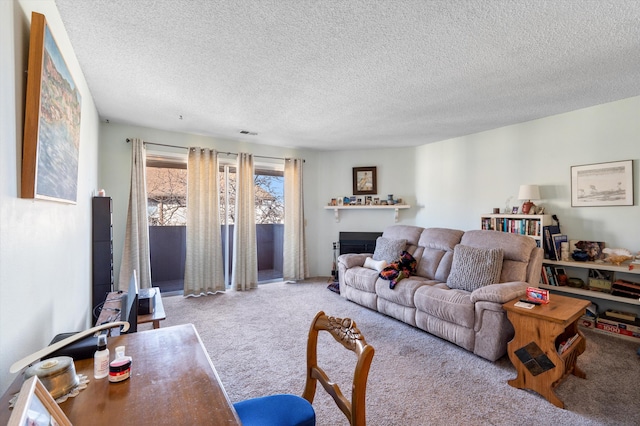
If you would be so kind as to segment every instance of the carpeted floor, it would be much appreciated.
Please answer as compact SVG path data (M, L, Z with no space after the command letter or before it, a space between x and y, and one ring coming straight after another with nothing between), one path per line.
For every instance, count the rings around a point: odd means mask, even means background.
M366 339L376 350L369 377L367 391L367 420L370 425L640 425L638 401L640 394L640 357L635 353L640 344L586 330L587 349L577 362L587 374L586 381L570 375L555 391L565 403L566 409L557 408L535 393L510 387L506 381L515 377L515 370L506 356L494 363L482 359L456 346L417 329L348 301L327 288L326 278L295 284L271 283L249 292L230 292L197 298L163 297L167 317L161 327L187 323L195 325L232 401L274 393L301 393L304 385L305 346L309 324L317 311L324 310L328 315L353 318ZM349 394L354 357L342 347L326 338L320 342L320 358L330 365L329 376L336 377L344 392ZM323 390L319 389L314 404L320 426L347 425L347 421Z

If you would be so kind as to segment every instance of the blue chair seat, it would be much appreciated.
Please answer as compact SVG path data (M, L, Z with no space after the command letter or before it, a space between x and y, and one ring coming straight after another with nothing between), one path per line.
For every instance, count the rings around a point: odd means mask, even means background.
M311 404L305 399L297 395L283 394L255 398L242 401L233 404L241 421L243 426L315 426L315 413Z

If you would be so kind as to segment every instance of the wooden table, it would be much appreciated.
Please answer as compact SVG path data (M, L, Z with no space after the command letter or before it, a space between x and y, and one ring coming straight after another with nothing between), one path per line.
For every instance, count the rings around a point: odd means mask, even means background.
M517 372L517 378L508 381L509 385L517 388L534 390L556 406L564 409L564 404L553 391L569 373L581 378L586 378L586 374L576 366L577 357L586 349L586 340L578 329L577 322L584 313L590 301L552 294L549 304L536 306L530 310L514 306L518 299L513 300L502 305L515 329L515 335L508 345L508 355ZM561 354L557 353L559 344L576 335L577 339Z
M153 313L141 315L138 315L137 322L139 324L147 323L152 322L154 329L160 328L160 321L166 319L166 315L164 309L161 295L159 287L153 287L154 291L155 289L154 300L155 307Z
M115 353L115 346L126 345L126 355L133 357L131 378L119 383L110 383L107 378L98 380L93 378L93 359L75 361L76 372L89 376L90 384L75 397L59 405L74 425L116 425L120 424L151 425L205 424L218 425L241 425L240 421L221 383L217 373L193 325L176 326L111 337L108 343L112 359ZM9 388L0 401L0 424L6 424L9 418L8 401L24 382L20 375Z

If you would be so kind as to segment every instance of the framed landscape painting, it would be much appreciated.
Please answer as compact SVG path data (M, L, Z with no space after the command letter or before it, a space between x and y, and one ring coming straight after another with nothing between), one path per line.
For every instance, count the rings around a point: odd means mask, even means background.
M633 160L592 164L571 167L571 187L572 207L597 206L634 206L633 191Z
M44 15L33 12L31 24L26 97L21 186L21 197L46 199L73 203L77 201L78 170L80 133L81 96L47 24Z

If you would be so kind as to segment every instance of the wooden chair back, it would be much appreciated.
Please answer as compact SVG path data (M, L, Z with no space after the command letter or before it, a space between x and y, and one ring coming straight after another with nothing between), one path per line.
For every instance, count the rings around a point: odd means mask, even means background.
M339 318L328 316L321 310L315 317L310 328L307 347L307 377L304 391L302 396L311 403L313 403L317 381L321 384L347 418L352 426L366 426L366 409L365 402L367 378L374 353L374 348L367 343L357 327L355 322L349 318ZM345 348L355 353L357 360L353 377L351 399L350 401L345 397L337 384L332 382L322 368L318 365L317 352L318 334L321 330L331 334L337 342L341 343Z

